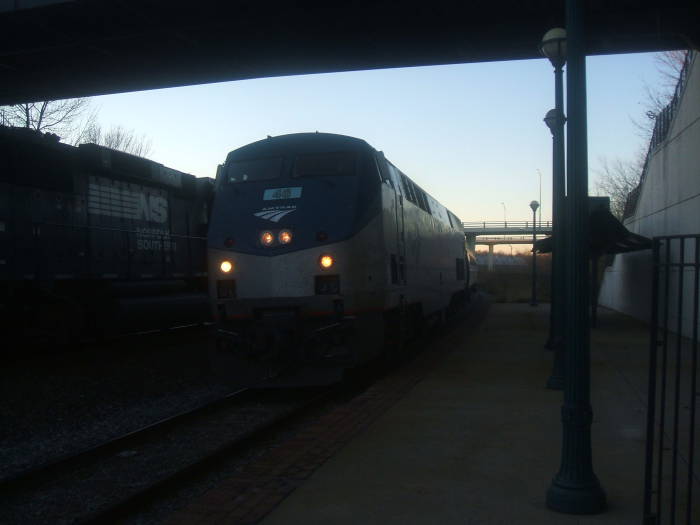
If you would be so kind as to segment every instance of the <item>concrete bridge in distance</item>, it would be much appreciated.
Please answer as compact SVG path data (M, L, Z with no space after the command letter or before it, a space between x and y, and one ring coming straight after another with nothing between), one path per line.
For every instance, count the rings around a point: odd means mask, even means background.
M483 221L479 222L462 222L467 245L470 250L475 251L477 245L489 245L488 269L493 271L493 260L494 246L498 244L532 244L532 238L533 232L537 237L552 234L552 221Z

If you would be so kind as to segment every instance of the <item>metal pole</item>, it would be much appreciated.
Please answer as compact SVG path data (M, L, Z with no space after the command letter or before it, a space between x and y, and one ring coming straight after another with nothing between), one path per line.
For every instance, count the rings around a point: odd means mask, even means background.
M533 236L532 259L532 287L531 306L538 306L537 299L536 286L537 282L536 269L536 251L535 247L536 237L536 209L533 209Z
M652 288L651 315L647 393L646 449L645 458L644 490L643 501L643 525L651 525L656 522L656 515L652 511L653 457L655 434L656 389L657 377L658 335L659 324L658 307L659 287L660 261L659 249L660 243L658 239L654 239L653 244Z
M554 69L555 81L555 109L556 123L552 129L553 145L553 174L552 231L553 245L551 257L551 276L550 329L548 347L555 352L551 374L546 385L548 389L562 390L564 386L564 354L565 349L564 330L565 285L564 281L565 263L564 254L565 216L565 164L564 127L566 120L563 111L563 70L561 66Z
M591 281L593 289L591 291L591 328L597 328L597 314L599 278L598 271L599 257L595 254L591 254Z
M540 205L539 212L539 219L540 225L541 227L542 217L542 176L541 172L538 168L537 170L539 178L539 201Z
M567 194L566 276L567 294L565 372L564 402L561 412L563 435L560 467L547 492L547 506L556 511L573 514L591 514L603 511L606 506L606 497L593 470L591 438L592 409L590 403L590 361L589 288L588 178L587 151L585 39L583 20L583 2L579 0L566 0L567 62L567 106L569 114L567 140L568 151Z

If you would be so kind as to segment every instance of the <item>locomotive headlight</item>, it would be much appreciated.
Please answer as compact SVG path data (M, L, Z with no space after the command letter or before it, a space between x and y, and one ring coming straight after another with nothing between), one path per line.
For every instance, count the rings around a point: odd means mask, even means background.
M329 255L324 255L320 257L319 262L320 266L324 269L327 269L333 266L334 262L335 262L333 257Z
M233 265L230 261L226 260L225 260L221 262L220 266L220 270L224 273L230 273L233 269Z
M269 231L265 231L261 233L260 237L260 241L262 245L266 246L270 246L273 244L274 240L274 235Z
M292 239L292 235L291 231L287 230L281 230L278 236L278 239L281 244L287 244L291 243Z

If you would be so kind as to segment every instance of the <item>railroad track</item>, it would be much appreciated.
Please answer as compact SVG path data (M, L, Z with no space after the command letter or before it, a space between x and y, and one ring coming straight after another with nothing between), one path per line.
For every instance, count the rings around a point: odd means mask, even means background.
M135 515L155 501L173 494L193 480L216 469L221 461L243 456L266 437L274 435L325 401L337 398L338 388L275 391L266 393L254 387L234 391L225 396L149 425L76 454L67 455L0 481L3 503L0 507L0 523L88 523L113 522ZM343 388L339 392L344 396L358 393L357 383L351 389ZM154 453L153 449L164 450L162 454ZM44 505L36 511L36 505Z
M330 388L275 392L265 392L247 387L190 410L162 420L80 452L64 456L0 481L0 489L4 502L0 511L0 523L35 523L56 522L87 523L110 522L132 514L139 508L176 488L193 477L210 469L220 461L247 449L265 436L277 431L303 413L328 399L332 392ZM36 510L37 501L44 506ZM237 421L241 428L234 429Z
M327 389L316 393L305 400L301 405L283 412L269 420L260 423L250 428L236 439L223 444L200 458L199 460L188 465L159 480L148 487L118 501L86 517L81 523L101 523L112 522L133 514L152 501L156 500L162 495L170 493L176 489L179 485L212 468L222 459L248 447L264 437L282 428L287 423L329 398L331 391Z
M85 463L124 449L137 446L144 440L158 433L163 432L191 418L199 416L228 404L253 391L248 388L244 388L232 392L215 400L204 403L194 408L172 416L167 417L138 429L80 451L63 455L9 477L0 479L0 491L8 491L17 490L39 484L57 472L79 466Z

